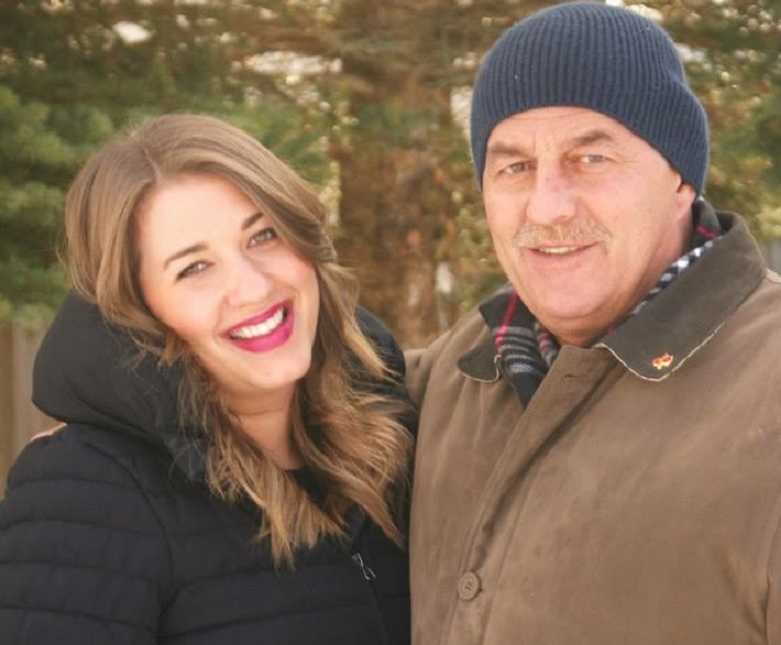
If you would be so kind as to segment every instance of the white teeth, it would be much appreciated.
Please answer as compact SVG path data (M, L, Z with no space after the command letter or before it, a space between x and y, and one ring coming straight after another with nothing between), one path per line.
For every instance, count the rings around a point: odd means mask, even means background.
M543 253L550 254L561 255L573 252L580 248L576 246L562 246L560 247L541 247L535 250Z
M258 324L245 326L231 332L230 336L234 338L243 339L251 339L267 335L274 331L284 321L284 309L280 308L275 314L266 320Z

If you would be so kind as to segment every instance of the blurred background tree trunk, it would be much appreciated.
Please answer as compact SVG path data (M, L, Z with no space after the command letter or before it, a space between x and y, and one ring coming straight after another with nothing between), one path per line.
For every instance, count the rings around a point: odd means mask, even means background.
M56 258L64 190L88 154L114 132L145 116L171 111L198 111L220 115L247 129L319 187L332 212L332 230L342 261L354 268L362 285L361 301L385 319L406 346L424 344L503 280L492 253L465 139L465 110L470 86L481 57L502 30L545 3L534 0L252 0L231 3L227 0L25 0L0 5L0 227L0 320L46 320L67 288ZM780 0L654 0L634 7L664 24L679 43L692 83L708 110L713 130L713 154L706 195L719 206L747 214L761 237L781 237L781 13Z
M362 285L361 302L384 318L405 346L421 346L505 280L494 258L471 166L465 128L470 87L482 56L502 30L545 3L534 0L76 0L19 0L0 4L0 322L14 338L37 337L68 289L57 259L64 191L89 154L115 132L147 116L174 111L211 112L248 130L318 187L330 210L332 231L342 261L354 269ZM781 0L652 0L632 7L661 22L679 43L691 82L708 110L712 131L712 156L706 194L717 206L746 214L758 235L779 249L781 221ZM10 440L10 428L32 426L32 410L9 404L30 388L29 369L14 368L0 399L8 403L0 427L0 479L25 437ZM7 350L6 364L31 364L34 347L28 343L23 351Z

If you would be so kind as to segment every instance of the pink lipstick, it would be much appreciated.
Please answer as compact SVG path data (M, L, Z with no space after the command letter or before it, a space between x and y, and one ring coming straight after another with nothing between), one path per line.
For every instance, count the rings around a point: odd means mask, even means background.
M294 314L292 304L289 300L273 306L259 315L251 317L232 327L223 335L238 347L244 350L257 353L270 351L284 344L292 334L294 327Z

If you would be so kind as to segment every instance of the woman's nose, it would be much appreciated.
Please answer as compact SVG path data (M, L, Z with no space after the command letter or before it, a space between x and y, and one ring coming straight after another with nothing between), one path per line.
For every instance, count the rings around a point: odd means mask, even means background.
M262 263L256 261L246 256L239 254L227 263L225 279L225 302L232 307L241 307L254 304L267 304L268 299L274 288L273 279Z

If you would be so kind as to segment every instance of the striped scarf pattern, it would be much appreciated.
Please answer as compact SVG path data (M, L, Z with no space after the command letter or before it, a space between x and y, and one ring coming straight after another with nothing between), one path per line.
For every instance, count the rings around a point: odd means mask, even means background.
M485 319L491 330L497 351L500 356L503 371L508 377L524 404L529 402L558 355L559 346L554 336L537 321L528 311L512 288L508 288L499 293L482 311ZM626 318L637 315L645 306L687 269L691 267L711 249L722 231L716 215L708 208L695 212L695 225L689 251L673 262L662 274L656 284Z

